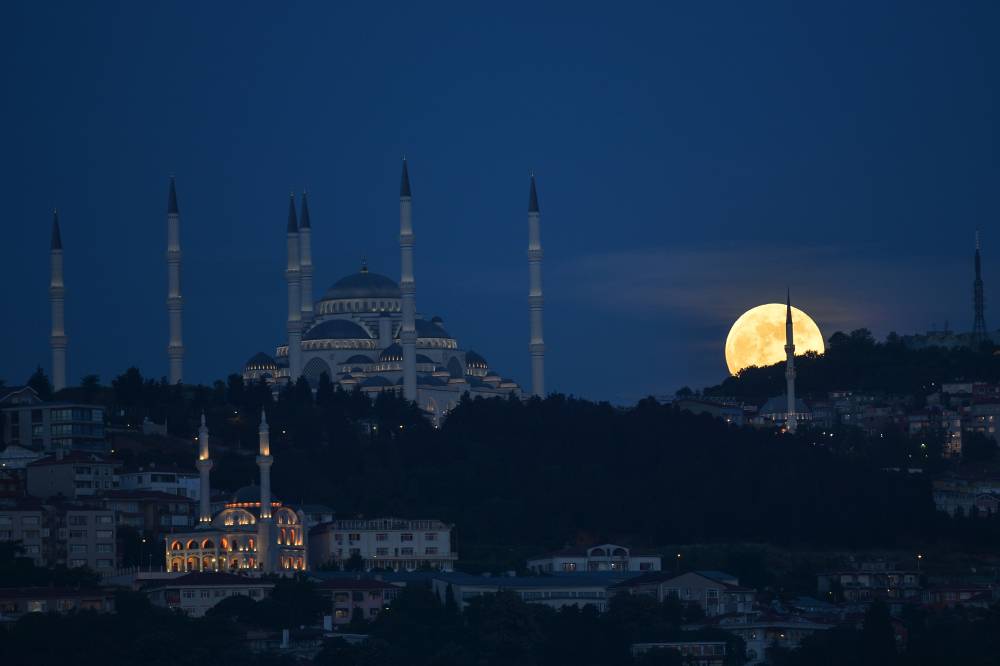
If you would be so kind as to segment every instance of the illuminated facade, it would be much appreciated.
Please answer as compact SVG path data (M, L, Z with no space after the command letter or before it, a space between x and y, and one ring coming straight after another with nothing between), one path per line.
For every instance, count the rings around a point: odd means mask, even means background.
M483 355L461 348L440 317L426 318L416 312L414 265L415 243L410 182L404 159L400 193L400 281L370 271L364 262L358 272L339 279L317 301L312 291L311 221L306 197L302 197L301 214L297 214L293 201L289 208L286 281L288 290L287 342L278 346L273 357L261 351L249 359L243 369L244 381L289 382L304 376L315 390L322 374L345 390L358 389L372 395L386 390L399 391L415 402L436 421L456 405L464 393L484 397L521 395L521 385L491 369ZM544 395L541 264L542 256L537 195L533 176L529 196L530 350L532 362L532 394Z
M192 531L171 534L167 538L165 560L169 571L180 572L208 571L276 573L307 570L307 539L304 514L270 497L270 467L274 463L269 448L269 427L263 413L259 431L260 447L257 461L260 472L260 486L245 486L238 490L219 512L213 515L209 508L209 472L211 465L208 443L208 432L203 419L199 435L200 447L198 465L201 472L202 486L200 491L201 509L198 528Z

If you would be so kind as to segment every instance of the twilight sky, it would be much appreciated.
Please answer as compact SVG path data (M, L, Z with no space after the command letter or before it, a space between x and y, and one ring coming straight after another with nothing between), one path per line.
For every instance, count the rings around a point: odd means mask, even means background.
M398 183L401 155L409 159L415 206L417 305L506 376L528 383L526 221L529 168L538 174L544 253L548 389L619 402L717 382L725 375L724 342L730 325L746 308L781 299L786 287L826 334L866 325L878 334L971 325L971 257L974 228L982 226L988 326L1000 326L1000 131L1000 5L994 2L435 3L96 3L31 1L8 4L1 23L0 195L2 199L0 377L20 384L39 363L49 369L48 248L52 206L60 208L66 264L70 380L94 371L106 381L132 364L156 378L167 373L165 213L168 174L177 176L182 223L186 380L207 382L235 371L257 350L273 351L285 331L284 232L289 189L309 189L317 295L367 256L371 269L398 279Z

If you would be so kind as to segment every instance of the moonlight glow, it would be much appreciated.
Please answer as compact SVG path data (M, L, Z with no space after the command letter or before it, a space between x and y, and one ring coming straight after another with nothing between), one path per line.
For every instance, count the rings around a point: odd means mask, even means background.
M772 303L755 307L740 316L729 331L725 346L725 353L728 369L734 375L746 367L771 365L784 360L786 304ZM796 356L812 351L822 354L825 349L822 335L816 323L804 312L792 306L792 316L795 351Z

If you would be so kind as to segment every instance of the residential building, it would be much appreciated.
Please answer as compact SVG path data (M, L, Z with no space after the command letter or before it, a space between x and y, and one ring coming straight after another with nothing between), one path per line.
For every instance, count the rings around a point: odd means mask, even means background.
M317 586L320 593L330 601L332 621L334 625L346 625L355 617L367 620L373 619L391 603L400 590L398 586L372 578L346 577L327 578Z
M329 563L345 564L353 556L360 557L366 570L378 569L413 570L426 565L444 571L452 571L458 554L452 551L451 526L438 520L407 520L395 518L336 520L316 526L309 533L309 554L310 568L316 568Z
M102 452L106 450L105 428L104 423L105 415L103 406L78 403L48 402L42 400L31 387L22 386L0 389L0 416L3 440L7 445L16 444L25 448L48 452L75 450L93 452Z
M98 588L90 589L47 587L25 587L21 588L0 588L0 618L15 619L29 613L65 613L75 611L92 611L102 613L109 613L115 611L115 591L110 588Z
M646 554L637 552L629 548L612 544L602 544L588 548L568 548L531 558L527 562L527 568L534 573L568 573L610 571L648 572L661 570L662 559L660 555L650 553Z
M36 566L64 565L70 567L87 567L102 575L110 575L117 565L116 528L113 513L97 506L76 503L50 502L27 500L0 507L0 541L19 542L25 555L33 560Z
M959 514L967 516L974 515L984 517L997 513L1000 508L1000 479L992 475L978 475L964 474L935 479L932 484L932 494L936 509L953 516Z
M118 488L117 472L119 465L117 461L90 453L72 452L65 455L50 456L29 464L26 469L26 484L27 492L30 496L39 498L62 497L68 499L86 498Z
M118 525L132 527L155 539L177 530L188 530L194 527L197 521L197 501L191 498L163 492L147 490L114 490L103 494L99 499L104 507L113 511Z
M683 663L695 666L723 666L726 658L726 643L722 641L705 641L694 640L686 641L634 643L631 647L633 657L660 650L668 650L680 653Z
M962 607L987 609L993 604L994 598L993 591L989 586L969 584L947 584L945 585L936 585L923 591L921 597L923 605L936 609Z
M617 584L612 587L612 593L646 594L662 602L669 598L674 598L686 604L694 604L700 607L707 617L711 617L731 613L747 613L752 611L756 595L756 590L740 586L738 580L731 575L715 571L698 571L676 575L665 572L653 572Z
M193 617L201 617L211 608L224 599L233 596L245 596L255 600L259 600L269 596L275 584L263 579L218 572L192 572L170 580L156 581L146 588L145 592L153 605L179 610Z
M129 469L119 473L119 489L127 490L151 491L185 497L195 500L199 500L199 489L200 481L198 472L194 469L187 469L175 466L149 465L151 466Z
M795 615L765 612L753 614L721 616L711 625L740 637L744 641L746 648L746 659L745 666L755 666L769 663L769 652L774 648L797 649L805 638L819 631L823 631L833 628L833 624L816 622Z
M608 587L621 580L607 574L583 574L568 576L478 576L452 572L439 574L433 577L431 582L434 593L445 603L449 593L462 611L474 600L485 595L496 594L501 591L514 593L526 602L544 605L556 609L568 606L579 606L592 605L600 612L607 611Z
M31 449L14 444L8 444L6 448L0 452L0 469L11 471L17 471L24 472L28 464L32 463L45 457L43 452Z
M919 571L900 569L894 563L884 562L862 562L858 567L830 572L820 573L817 577L817 589L823 597L836 601L859 602L864 603L879 599L893 601L920 600L922 588Z

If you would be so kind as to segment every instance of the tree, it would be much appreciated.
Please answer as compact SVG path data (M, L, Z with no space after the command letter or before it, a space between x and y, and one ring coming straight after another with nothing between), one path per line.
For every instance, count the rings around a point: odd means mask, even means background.
M889 608L882 600L876 600L870 605L865 614L861 632L861 646L863 663L881 666L892 664L896 658L895 636L890 618Z
M962 460L966 462L975 463L990 462L996 458L998 448L996 440L981 432L977 431L964 431L962 435Z
M27 381L27 385L35 391L42 400L49 400L52 398L53 390L50 380L44 371L41 366L37 366L35 371Z

